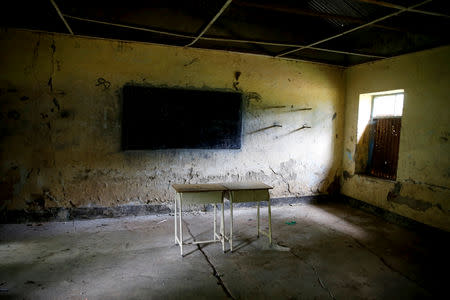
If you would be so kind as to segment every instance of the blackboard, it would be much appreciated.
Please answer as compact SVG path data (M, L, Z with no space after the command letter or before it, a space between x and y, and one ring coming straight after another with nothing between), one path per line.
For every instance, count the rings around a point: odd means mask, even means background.
M178 148L189 149L241 149L242 115L242 94L234 92L203 90L125 85L122 90L123 102L122 145L123 150L174 149Z

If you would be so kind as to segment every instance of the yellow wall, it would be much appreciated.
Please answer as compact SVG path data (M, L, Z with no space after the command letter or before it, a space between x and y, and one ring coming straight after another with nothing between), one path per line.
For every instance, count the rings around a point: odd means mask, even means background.
M85 38L16 30L3 30L0 34L0 110L1 116L0 151L1 209L39 209L43 207L102 206L167 203L174 198L170 183L191 183L242 180L260 180L275 186L271 197L310 195L325 191L335 178L341 163L344 103L344 76L341 68L317 64L227 52ZM122 152L120 148L121 134L121 88L128 83L210 89L233 90L235 85L243 92L246 102L243 123L242 150L169 150ZM250 134L253 131L279 122L283 127ZM312 107L311 111L289 112L292 108ZM111 83L109 88L97 84L100 77ZM281 109L263 109L275 105L287 105ZM236 71L242 72L238 83L234 83ZM313 128L293 131L305 124Z
M450 105L450 47L442 47L352 67L346 70L345 134L343 164L344 176L341 193L424 223L450 231L450 142L450 123L449 119ZM360 94L371 93L397 89L404 89L405 94L400 143L398 169L396 182L355 174L355 148L357 141L358 105Z

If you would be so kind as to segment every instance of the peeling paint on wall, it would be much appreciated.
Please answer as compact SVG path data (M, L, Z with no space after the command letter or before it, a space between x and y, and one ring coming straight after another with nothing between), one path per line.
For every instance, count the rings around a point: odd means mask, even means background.
M410 197L401 196L401 188L402 184L399 182L397 182L392 190L388 193L387 197L387 201L396 202L394 203L406 205L412 209L420 211L424 211L432 207L432 204L428 202Z
M231 53L81 38L62 35L10 30L2 33L0 49L0 88L3 92L13 88L17 91L0 94L0 113L7 118L1 122L0 151L2 159L0 167L1 208L12 210L40 210L55 207L90 207L172 203L174 194L170 184L255 180L263 181L274 186L272 197L303 196L326 192L333 183L341 162L342 140L334 138L336 134L342 134L343 118L331 118L343 113L343 77L341 68L315 64ZM194 150L184 149L122 152L121 147L121 87L131 82L159 86L222 90L240 90L243 94L244 102L242 150ZM252 134L248 133L274 124L283 125L272 131L267 130ZM289 133L305 124L309 129ZM289 111L306 107L313 110L294 112ZM18 171L10 171L11 162L18 166ZM282 106L284 109L263 109L271 106ZM18 113L8 118L10 110ZM18 101L23 94L27 99Z
M397 181L386 180L357 174L364 172L367 159L360 153L368 153L363 150L359 152L357 147L354 161L345 150L343 154L343 184L341 190L343 194L426 224L450 231L450 180L449 176L450 164L449 158L450 146L442 137L449 137L445 134L450 126L448 115L449 107L448 95L450 94L450 73L441 67L450 65L450 47L446 46L352 67L345 70L346 80L345 149L350 149L356 146L367 145L368 135L361 135L360 140L356 140L357 133L359 101L361 94L400 89L404 89L405 95L400 142Z
M345 149L345 153L346 153L348 159L351 160L352 160L352 154L351 150L347 149Z

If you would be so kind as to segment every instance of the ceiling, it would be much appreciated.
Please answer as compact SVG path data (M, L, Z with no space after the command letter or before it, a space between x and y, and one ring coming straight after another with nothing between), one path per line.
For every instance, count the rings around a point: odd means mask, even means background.
M104 1L58 0L20 1L16 0L0 11L0 26L10 28L20 28L95 37L156 43L197 48L216 49L311 61L343 66L348 66L449 44L450 38L450 0L390 0L386 1L368 0L191 0Z

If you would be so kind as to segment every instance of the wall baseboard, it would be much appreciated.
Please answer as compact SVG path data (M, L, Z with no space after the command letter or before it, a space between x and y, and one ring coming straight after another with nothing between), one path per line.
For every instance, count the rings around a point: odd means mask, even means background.
M388 222L404 227L412 231L419 232L426 234L442 234L446 235L450 234L450 233L446 231L417 221L412 219L373 205L366 202L349 197L344 195L337 196L338 201L347 204L352 207L360 209L371 214L382 218Z
M54 207L39 211L33 211L17 210L4 212L0 214L0 223L16 223L39 222L58 221L81 220L104 218L114 218L130 216L152 215L173 213L173 203L170 204L126 205L111 207L90 207L68 208ZM272 198L271 203L273 206L286 205L297 203L307 203L311 204L329 201L329 195L316 195L312 196L295 197L277 198ZM192 205L182 209L186 212L193 211L213 211L213 205L204 205L198 206ZM244 203L237 203L232 207L256 207L256 202L246 202ZM261 206L267 206L267 202L261 202ZM229 208L228 201L224 207Z
M17 210L5 212L0 215L0 223L16 223L39 222L58 221L81 220L104 218L115 218L127 216L166 214L170 212L170 209L165 205L123 205L125 206L105 207L88 207L70 208L54 207L39 211L28 212L23 210Z

